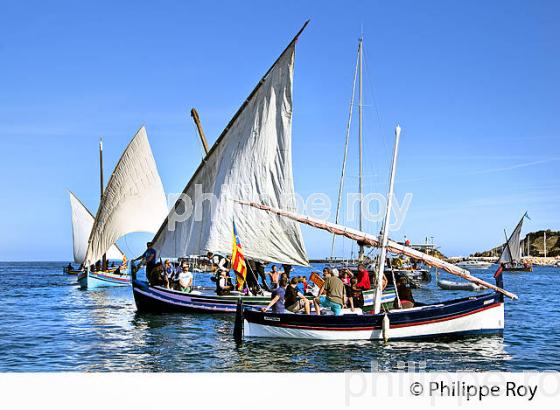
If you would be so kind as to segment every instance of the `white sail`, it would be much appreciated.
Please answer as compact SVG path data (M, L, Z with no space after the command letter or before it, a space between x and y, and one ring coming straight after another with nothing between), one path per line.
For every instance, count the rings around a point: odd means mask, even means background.
M519 263L521 260L521 250L520 237L523 221L526 215L526 213L521 219L506 243L503 250L498 263Z
M292 90L295 44L295 39L267 73L218 139L183 191L183 196L177 202L154 239L154 246L161 257L178 257L210 251L225 254L231 253L232 239L232 224L234 220L246 257L267 261L297 265L309 265L299 225L289 220L239 206L231 198L250 198L264 202L272 206L295 210L294 186L292 174L291 146L292 122ZM202 196L215 198L214 204L209 200L200 200Z
M71 192L69 192L71 205L72 217L73 250L74 262L80 264L84 262L86 254L89 239L94 222L94 217L78 198ZM125 254L119 249L117 245L112 245L107 253L107 259L122 260Z
M167 212L166 200L160 177L149 144L145 128L141 127L122 155L108 183L103 195L89 240L86 261L88 265L100 260L114 242L126 234L134 232L155 232Z

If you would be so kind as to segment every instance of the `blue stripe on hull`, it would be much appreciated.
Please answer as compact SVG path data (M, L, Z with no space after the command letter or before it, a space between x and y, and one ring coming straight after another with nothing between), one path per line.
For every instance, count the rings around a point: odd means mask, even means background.
M123 275L120 280L104 276L103 277L96 275L88 274L79 277L78 280L81 289L93 289L103 287L118 287L131 286L130 277ZM128 280L123 281L124 277Z

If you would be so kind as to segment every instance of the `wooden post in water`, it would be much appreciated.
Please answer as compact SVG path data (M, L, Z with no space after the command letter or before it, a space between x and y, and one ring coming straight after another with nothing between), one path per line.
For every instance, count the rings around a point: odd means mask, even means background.
M199 136L201 140L205 153L205 155L207 155L209 151L209 149L205 135L201 124L199 115L196 109L192 107L191 112L191 116L193 119L197 128Z

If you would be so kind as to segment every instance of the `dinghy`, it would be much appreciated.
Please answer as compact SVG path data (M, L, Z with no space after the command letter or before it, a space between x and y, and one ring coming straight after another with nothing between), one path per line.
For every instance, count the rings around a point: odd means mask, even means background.
M129 286L131 281L125 266L114 269L106 269L107 251L124 235L135 232L155 232L160 222L167 213L166 199L163 188L149 144L145 127L141 127L123 153L116 166L105 189L103 191L103 177L101 172L101 185L102 191L101 202L92 227L85 256L86 271L77 278L81 289L111 286ZM91 267L100 262L102 269L95 271ZM100 144L100 155L103 148Z
M443 290L467 291L477 291L484 290L482 286L475 284L471 282L462 282L440 279L438 271L436 274L436 282L438 287Z
M377 237L358 230L297 214L291 211L275 208L261 203L239 200L239 203L280 216L357 241L367 246L379 247L380 251L377 269L377 286L373 313L364 315L348 314L337 316L332 315L274 314L243 307L242 302L238 303L234 332L235 339L240 342L244 338L261 337L336 340L358 340L362 339L387 340L429 338L445 336L459 336L475 334L501 334L504 328L504 295L516 300L517 296L503 289L501 270L496 273L496 286L472 276L468 271L432 256L393 241L388 238L389 224L393 197L397 155L401 128L397 126L395 132L395 144L391 169L386 211L381 236ZM494 291L493 293L432 304L415 303L413 307L403 309L397 294L397 308L383 311L381 301L381 285L387 251L399 255L404 255L445 271Z

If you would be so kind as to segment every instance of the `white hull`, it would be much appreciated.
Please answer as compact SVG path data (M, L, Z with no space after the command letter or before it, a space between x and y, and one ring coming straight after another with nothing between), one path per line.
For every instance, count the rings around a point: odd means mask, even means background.
M504 304L500 303L495 306L472 314L439 322L412 325L396 328L389 328L388 339L407 339L436 336L440 335L500 333L504 327ZM244 337L288 338L324 340L384 340L382 330L316 330L276 327L250 323L245 319L244 324Z

